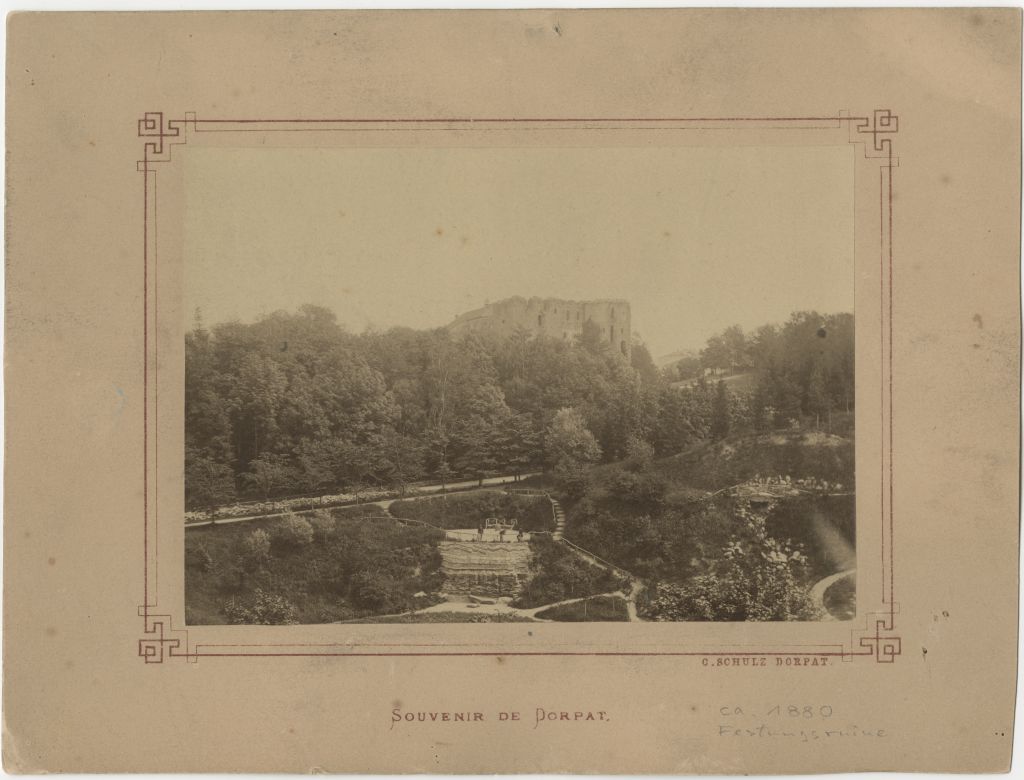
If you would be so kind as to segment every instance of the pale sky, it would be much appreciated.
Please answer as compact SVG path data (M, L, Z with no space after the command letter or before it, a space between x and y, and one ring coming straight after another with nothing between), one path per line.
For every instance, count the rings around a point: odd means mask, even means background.
M853 145L800 147L424 148L296 149L185 147L185 324L199 306L207 325L232 318L250 322L259 315L312 303L330 308L351 331L400 325L423 328L445 325L460 313L512 295L573 299L624 298L631 302L634 328L657 356L683 348L699 348L710 335L736 322L746 329L784 320L793 310L853 311Z

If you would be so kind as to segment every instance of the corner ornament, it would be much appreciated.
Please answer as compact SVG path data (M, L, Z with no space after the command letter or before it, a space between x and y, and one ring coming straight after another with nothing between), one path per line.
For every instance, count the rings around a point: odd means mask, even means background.
M868 615L868 626L862 631L871 632L870 624L874 622L874 632L860 637L857 641L857 647L864 648L865 652L854 653L857 655L874 656L877 663L894 663L896 656L901 655L902 645L900 637L891 635L894 630L892 613L885 613L881 615Z
M157 162L170 162L172 146L186 143L186 129L190 123L194 124L194 113L187 113L184 119L170 119L165 121L163 112L147 112L137 121L137 133L140 138L146 139L143 148L143 159L137 162L137 169L141 172L151 171L150 164Z
M851 137L851 142L865 142L865 157L887 157L893 160L892 136L899 132L899 117L889 109L875 109L870 117L854 117L850 119ZM859 136L870 135L872 140L869 147L866 139Z
M184 657L188 660L195 661L194 655L188 653L183 644L187 647L187 632L182 632L171 629L171 617L167 615L159 615L145 614L145 620L144 637L138 640L138 655L148 664L164 663L165 658L174 657ZM185 639L169 636L175 633L186 633Z

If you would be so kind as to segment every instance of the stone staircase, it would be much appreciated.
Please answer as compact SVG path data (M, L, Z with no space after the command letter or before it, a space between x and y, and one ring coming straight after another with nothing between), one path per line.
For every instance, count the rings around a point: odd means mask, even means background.
M565 527L565 513L558 501L550 497L554 516L555 524L555 529L551 536L554 541L562 541Z
M518 595L529 576L529 570L532 553L527 542L496 543L463 541L445 541L438 544L442 559L441 570L445 577L444 592L451 594L479 595L493 597Z

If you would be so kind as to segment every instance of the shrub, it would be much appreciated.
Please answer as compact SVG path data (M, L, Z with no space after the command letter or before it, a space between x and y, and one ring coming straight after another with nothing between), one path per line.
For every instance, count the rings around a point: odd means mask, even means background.
M608 485L618 499L648 509L654 509L662 504L668 487L666 481L662 478L649 472L642 472L620 471L610 478Z
M251 571L261 568L269 561L271 542L269 534L264 529L255 529L242 542L241 562L244 569Z
M398 611L402 608L404 597L400 584L394 579L375 572L363 571L352 577L351 584L352 596L357 605L364 609L376 612Z
M626 466L634 470L641 470L647 467L653 459L655 454L654 447L642 438L634 434L629 436L626 443Z
M243 585L245 574L244 570L237 559L229 556L227 560L216 567L215 584L218 591L227 593L232 592L237 592Z
M334 533L336 528L335 521L330 511L323 509L313 512L310 522L318 539L325 544Z
M204 573L211 571L215 565L212 556L204 544L198 544L194 546L187 546L185 553L185 563L186 567L195 569Z
M656 586L654 596L647 608L649 615L658 621L762 621L813 620L820 617L820 611L810 598L804 581L806 574L806 560L801 551L768 535L764 515L750 511L748 507L742 505L736 510L741 526L705 573L694 577L684 583L663 583Z
M296 515L289 515L273 527L271 539L275 547L284 551L297 549L310 544L313 540L314 533L312 524L303 517Z
M557 466L554 472L556 483L568 499L573 501L581 500L587 496L590 490L590 483L588 474L582 467L566 466Z
M275 594L266 593L261 589L257 588L251 598L243 600L239 599L233 599L224 606L224 611L229 623L236 624L275 625L297 624L297 608L283 597Z
M336 604L326 605L320 608L316 615L317 623L330 623L351 620L357 616L355 610L344 604Z
M198 547L206 547L214 564L209 574L192 567L185 568L186 600L197 623L228 623L224 606L233 599L232 615L241 622L259 622L261 615L253 613L256 588L281 597L295 606L294 620L303 624L331 622L361 617L371 611L396 612L429 605L430 598L411 595L421 591L431 594L440 589L443 578L437 542L443 533L418 524L405 525L388 516L363 517L368 508L331 509L334 527L325 543L320 535L328 525L326 516L307 515L296 523L285 517L187 531L186 540L190 561L200 563ZM268 539L270 552L263 565L244 568L247 547L254 558L267 549ZM272 613L269 619L290 618ZM549 518L551 506L544 500Z
M574 511L569 520L566 537L588 551L639 576L651 576L662 566L668 552L666 534L661 521L650 513L637 513L617 508L613 511L603 508L597 508L580 514Z

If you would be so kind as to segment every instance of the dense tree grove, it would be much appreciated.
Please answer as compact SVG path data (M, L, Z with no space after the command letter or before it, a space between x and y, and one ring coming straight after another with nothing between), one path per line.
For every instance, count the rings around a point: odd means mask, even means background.
M248 325L233 321L206 328L199 319L186 337L185 425L186 502L190 508L212 507L245 496L257 497L341 489L357 494L369 486L388 486L399 491L418 479L442 482L549 468L570 477L589 461L669 455L732 430L770 428L796 418L829 419L832 411L853 409L853 315L796 314L783 326L765 326L748 336L736 327L711 340L701 358L703 369L754 372L758 379L752 391L733 391L701 377L689 387L672 387L670 377L657 370L644 344L635 342L629 363L586 330L577 343L531 337L526 331L491 340L474 334L455 340L445 329L347 333L327 309L307 305L296 313L277 312Z
M722 390L716 392L712 417L713 433L719 437L728 431L731 417L760 430L783 426L790 420L813 417L818 426L834 412L851 413L854 405L854 316L848 313L822 315L815 312L795 312L784 325L767 324L746 335L740 326L732 326L711 337L698 357L685 357L668 370L669 378L683 380L697 378L697 384L708 381L708 377L749 374L753 377L752 389L745 398L733 399L728 416L723 416Z

